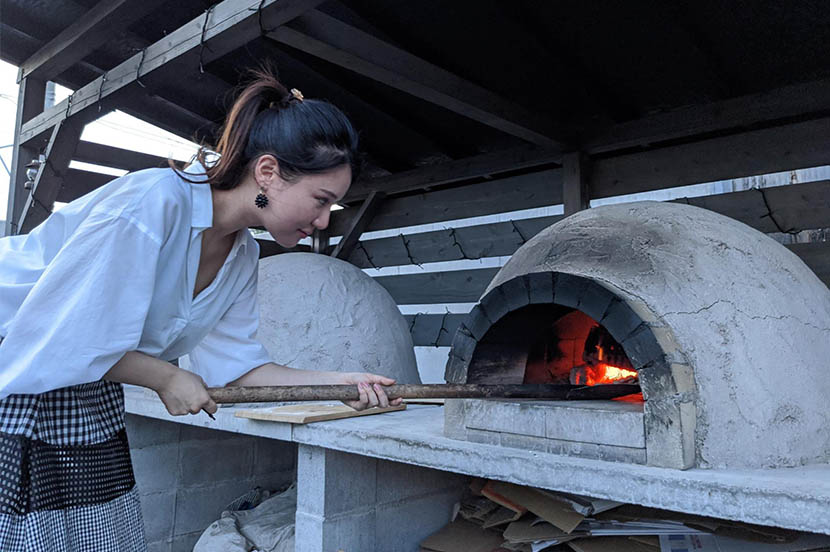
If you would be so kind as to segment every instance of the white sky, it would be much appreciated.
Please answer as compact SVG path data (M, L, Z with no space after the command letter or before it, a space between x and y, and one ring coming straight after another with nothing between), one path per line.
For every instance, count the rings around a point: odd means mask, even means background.
M115 111L86 126L81 139L122 148L186 161L196 152L197 145L123 113ZM4 163L0 163L0 221L6 218L9 178L8 171L11 167L18 88L16 81L18 68L0 60L0 157ZM69 90L59 87L56 103L60 102L69 94ZM84 165L85 169L116 174L120 173ZM80 166L73 162L72 166Z

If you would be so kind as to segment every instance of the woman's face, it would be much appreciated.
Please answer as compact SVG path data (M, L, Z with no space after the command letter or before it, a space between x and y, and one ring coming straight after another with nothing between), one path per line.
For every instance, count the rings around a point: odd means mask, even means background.
M331 208L334 204L345 196L351 182L351 168L346 164L325 173L303 176L288 182L279 178L264 190L269 201L262 214L263 224L277 242L284 247L293 247L300 240L310 235L315 229L322 230L328 226Z

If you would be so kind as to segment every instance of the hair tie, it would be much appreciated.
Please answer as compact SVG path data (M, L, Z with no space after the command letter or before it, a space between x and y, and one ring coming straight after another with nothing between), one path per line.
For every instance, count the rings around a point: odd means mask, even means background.
M291 88L288 95L278 102L276 101L271 101L268 106L268 109L272 109L276 107L280 107L281 108L286 107L293 101L303 102L304 97L301 91L295 88Z

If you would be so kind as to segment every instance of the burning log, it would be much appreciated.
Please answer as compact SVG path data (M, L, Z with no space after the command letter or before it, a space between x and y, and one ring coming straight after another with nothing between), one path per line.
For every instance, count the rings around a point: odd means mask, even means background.
M638 375L631 364L622 347L603 326L597 325L591 329L586 339L583 354L584 364L573 369L570 374L570 384L593 386L591 385L617 383L637 383Z

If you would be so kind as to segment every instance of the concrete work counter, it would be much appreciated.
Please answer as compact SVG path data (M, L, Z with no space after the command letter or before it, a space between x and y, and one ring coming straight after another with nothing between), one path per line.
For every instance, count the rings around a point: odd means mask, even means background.
M253 405L221 407L213 421L206 415L171 417L158 399L141 389L128 387L125 392L127 413L213 429L292 442L449 472L501 480L515 483L660 508L752 523L830 534L830 464L770 470L677 470L572 457L450 439L443 435L443 406L411 405L404 411L303 425L235 418L234 412Z

